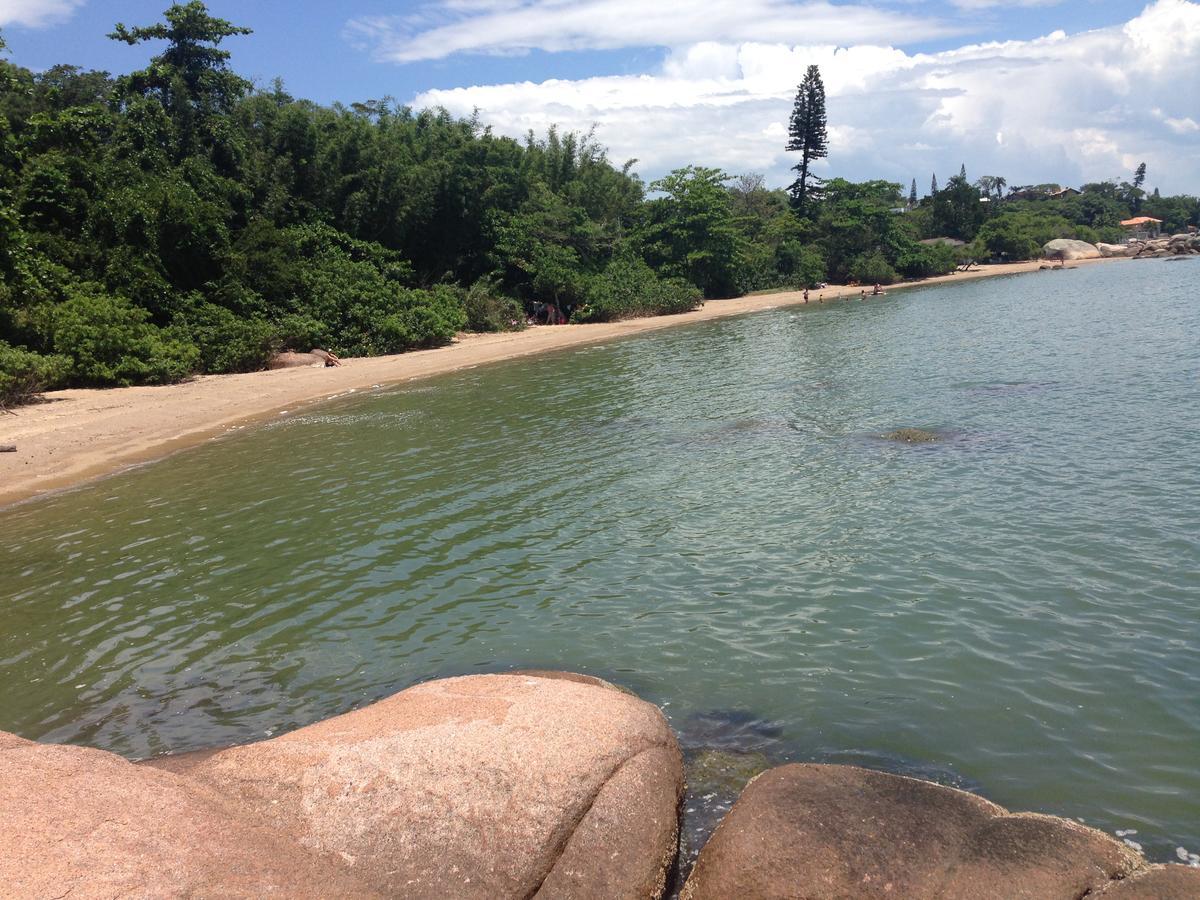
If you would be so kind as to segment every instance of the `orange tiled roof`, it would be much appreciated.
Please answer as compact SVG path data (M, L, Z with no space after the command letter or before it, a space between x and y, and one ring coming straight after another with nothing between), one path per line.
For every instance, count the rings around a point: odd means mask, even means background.
M1134 226L1155 223L1161 224L1162 220L1146 216L1141 216L1119 222L1121 226Z

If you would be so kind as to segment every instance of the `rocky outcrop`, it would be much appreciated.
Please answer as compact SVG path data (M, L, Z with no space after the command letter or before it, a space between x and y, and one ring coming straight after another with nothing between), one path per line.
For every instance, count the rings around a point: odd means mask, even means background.
M1129 255L1138 258L1149 258L1200 255L1200 234L1179 233L1175 235L1143 241L1134 241L1127 245L1129 249Z
M499 898L562 897L660 898L676 855L682 760L674 737L659 709L598 679L553 673L461 677L423 684L362 709L262 743L132 764L102 751L36 744L0 733L0 879L5 897L95 897L128 896Z
M977 796L926 782L852 767L820 765L788 765L764 773L748 786L700 855L680 897L686 900L797 898L938 898L942 900L992 898L1051 900L1096 895L1129 898L1200 896L1200 872L1177 866L1149 869L1134 851L1102 833L1067 820L1035 814L1013 814Z
M268 361L267 368L272 370L305 367L337 367L342 365L337 356L327 351L320 349L313 349L311 352L303 353L290 350L277 353Z
M659 709L596 679L539 673L463 677L423 684L363 709L258 744L155 761L151 765L190 779L238 802L248 819L258 821L312 851L340 856L350 871L381 892L408 898L490 898L548 896L657 897L662 894L676 851L678 802L682 791L682 760L674 737Z
M112 754L78 747L40 745L0 732L0 892L6 897L27 898L69 897L78 898L219 896L232 898L289 897L378 896L371 887L346 870L340 860L321 856L245 817L216 790L152 769L136 766Z
M1043 247L1044 256L1051 259L1061 259L1069 261L1100 258L1103 254L1095 245L1083 241L1068 239L1057 239L1047 242Z
M1138 249L1137 245L1127 244L1119 244L1099 243L1095 245L1103 258L1120 258L1131 257L1137 254Z

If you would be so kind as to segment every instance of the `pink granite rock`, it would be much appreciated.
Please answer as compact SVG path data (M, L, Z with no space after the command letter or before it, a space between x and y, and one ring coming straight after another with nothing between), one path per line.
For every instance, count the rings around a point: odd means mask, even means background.
M246 817L269 826L315 852L339 855L352 872L380 891L405 898L660 897L676 852L678 804L682 789L682 761L674 736L659 709L596 679L552 673L515 673L464 677L425 683L372 705L265 742L214 752L157 760L149 763L206 785L240 804Z
M789 765L768 771L750 783L701 853L683 891L683 900L766 900L770 898L904 898L908 900L980 900L987 897L1008 900L1071 900L1100 890L1144 867L1141 857L1109 836L1067 820L1032 814L1013 814L975 795L918 780L845 766Z

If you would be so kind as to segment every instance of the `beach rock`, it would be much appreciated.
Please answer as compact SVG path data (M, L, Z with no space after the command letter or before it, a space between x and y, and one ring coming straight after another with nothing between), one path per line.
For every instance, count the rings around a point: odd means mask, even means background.
M930 443L938 441L939 437L935 432L911 427L904 427L886 433L881 436L884 440L902 443Z
M660 710L597 679L546 673L457 677L420 685L364 708L258 744L153 761L151 765L187 776L236 800L248 815L315 851L336 854L376 890L405 898L660 897L676 851L682 761L676 741Z
M1137 245L1121 244L1099 243L1095 245L1103 257L1108 258L1117 258L1133 256L1137 251Z
M1138 872L1126 879L1112 883L1096 896L1111 900L1195 900L1200 897L1200 869L1179 865L1155 865Z
M333 367L342 365L337 357L325 350L315 349L307 353L299 353L291 350L277 353L269 360L267 368L271 370L304 367Z
M751 782L703 850L680 896L685 900L768 900L772 898L902 898L906 900L1002 898L1037 900L1077 898L1137 871L1144 864L1132 850L1107 835L1066 820L1034 814L1013 814L973 794L909 778L845 766L805 764L775 768Z
M1043 247L1044 254L1047 258L1071 260L1075 260L1101 258L1101 252L1095 245L1083 241L1067 239L1058 239L1047 242Z
M0 883L4 897L172 897L195 896L253 898L268 896L292 897L379 896L368 886L346 871L341 861L310 852L286 837L245 819L216 790L153 769L136 766L112 754L85 748L37 744L0 732Z

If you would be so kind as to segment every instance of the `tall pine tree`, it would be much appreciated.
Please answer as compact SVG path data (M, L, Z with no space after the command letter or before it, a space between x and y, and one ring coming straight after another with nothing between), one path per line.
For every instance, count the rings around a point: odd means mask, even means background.
M801 162L792 168L799 176L789 189L794 209L802 216L807 214L808 203L819 184L820 179L810 173L810 163L828 156L828 141L824 87L817 65L810 65L798 89L789 125L789 140L785 150L801 153Z
M913 178L908 202L910 206L916 206L918 200L916 179Z
M931 196L936 196L939 191L938 182L935 172L932 177L931 188Z

